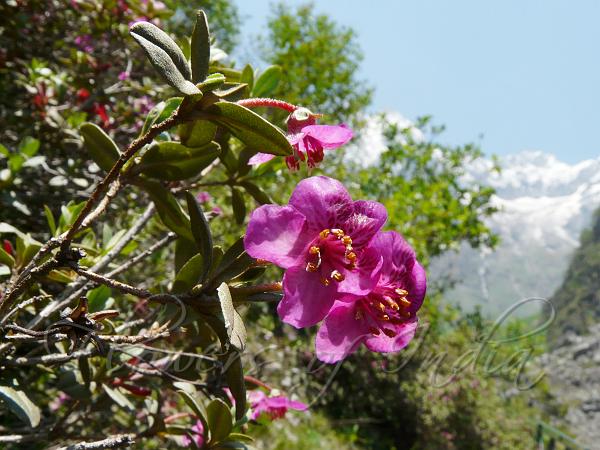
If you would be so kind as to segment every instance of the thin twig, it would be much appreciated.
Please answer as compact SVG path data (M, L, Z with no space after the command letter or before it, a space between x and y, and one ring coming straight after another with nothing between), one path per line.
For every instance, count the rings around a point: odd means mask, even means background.
M57 450L95 450L128 447L135 444L136 434L121 434L119 435L114 435L102 440L90 442L82 442L62 447Z
M57 300L50 303L34 318L27 324L27 328L36 328L55 311L63 309L83 295L85 291L85 286L89 281L85 278L81 277L65 289L61 295ZM145 227L155 211L154 203L150 203L143 213L134 223L130 229L113 248L96 263L90 270L94 272L102 271L116 257L117 257L129 242L139 235L140 231Z
M110 278L123 272L127 270L139 262L148 257L158 250L172 242L176 239L177 235L171 232L164 237L158 241L146 250L131 259L109 272L104 276Z
M121 291L127 293L134 295L141 298L146 298L151 296L153 294L149 291L144 289L137 288L122 282L108 278L104 276L88 270L81 269L77 269L76 272L80 275L99 284L103 284L110 287Z
M15 358L9 357L0 362L1 365L12 367L30 366L39 364L48 365L57 364L66 362L83 357L89 357L98 355L99 351L95 347L89 349L77 351L69 354L66 353L50 354L37 357L19 357Z

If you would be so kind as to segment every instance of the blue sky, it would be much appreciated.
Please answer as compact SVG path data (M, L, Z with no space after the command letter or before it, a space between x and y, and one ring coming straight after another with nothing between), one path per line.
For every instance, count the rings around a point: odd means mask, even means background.
M542 150L554 154L562 160L572 163L600 155L600 39L600 1L518 0L411 0L324 0L314 3L315 12L329 14L337 23L354 28L365 56L360 75L376 88L372 111L397 111L409 118L431 113L436 123L448 126L442 140L450 143L480 142L485 153L510 154L526 149ZM236 0L244 21L243 36L249 38L263 32L272 0ZM296 6L306 2L291 0L285 2ZM243 47L252 49L251 39Z

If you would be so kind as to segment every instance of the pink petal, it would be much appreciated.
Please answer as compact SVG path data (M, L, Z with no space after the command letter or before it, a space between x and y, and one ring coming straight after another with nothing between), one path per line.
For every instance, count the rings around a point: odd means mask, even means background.
M365 342L366 345L371 351L384 353L395 352L399 351L406 347L413 338L417 327L416 318L413 322L409 322L398 325L383 325L397 333L396 337L389 337L382 332L381 332L376 336L370 334L366 337Z
M387 219L387 212L385 208L381 203L372 201L361 201L353 202L354 213L348 218L347 222L343 225L344 231L352 237L354 247L360 247L367 244L383 226Z
M379 275L383 264L383 260L376 248L369 247L360 254L356 269L352 270L348 270L344 272L345 279L337 284L337 289L340 294L348 294L353 297L365 295L371 292L375 287L379 279Z
M254 258L260 258L271 262L283 268L288 268L300 264L304 261L305 247L310 244L311 238L306 232L307 227L305 217L291 206L263 205L252 212L244 240L245 248L248 254Z
M409 283L408 288L409 294L407 298L411 303L410 312L414 313L419 310L423 302L426 292L426 273L424 268L419 263L415 261L411 275L411 283Z
M297 328L302 328L312 326L322 320L328 312L334 302L336 291L335 282L326 287L321 283L318 274L307 272L304 267L295 267L287 270L284 276L283 281L284 296L278 306L277 310L280 317L283 321Z
M322 361L328 363L335 363L343 359L356 350L360 344L369 333L365 320L356 320L354 303L348 303L336 302L325 319L317 334L316 341L316 350L317 358Z
M275 155L264 153L258 153L254 155L248 160L248 165L259 165L263 163L265 163L275 158Z
M319 232L327 228L333 228L338 227L346 221L353 211L353 206L351 198L349 194L342 184L338 181L324 176L315 176L303 180L298 184L291 196L289 204L293 206L305 216L311 230Z
M282 408L293 409L301 411L308 409L308 405L298 401L291 400L285 396L281 395L279 396L271 397L266 399L268 406L272 408Z
M345 125L310 125L302 128L302 132L311 137L319 141L324 149L335 149L347 143L353 136L353 131Z

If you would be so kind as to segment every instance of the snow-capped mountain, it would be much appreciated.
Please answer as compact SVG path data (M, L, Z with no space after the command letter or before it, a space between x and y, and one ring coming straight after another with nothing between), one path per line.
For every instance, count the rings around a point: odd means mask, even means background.
M518 154L500 158L501 173L489 172L493 164L491 160L481 160L469 168L466 180L484 181L497 189L493 202L501 209L488 223L501 236L502 242L495 251L484 250L476 251L465 247L457 254L445 255L432 266L432 274L450 273L460 282L447 297L468 308L479 304L486 313L498 314L514 303L524 298L535 297L549 298L561 283L572 253L578 244L581 231L590 225L592 214L600 205L600 157L571 165L560 161L552 155L539 151L525 151ZM522 309L523 314L530 312L536 308Z

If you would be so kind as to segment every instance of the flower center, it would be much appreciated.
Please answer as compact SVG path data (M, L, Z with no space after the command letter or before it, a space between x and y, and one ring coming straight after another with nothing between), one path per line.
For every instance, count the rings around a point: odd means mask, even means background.
M357 256L353 250L351 237L345 234L344 230L338 229L325 229L319 233L318 237L313 242L309 249L306 267L307 272L319 273L322 285L328 286L332 281L341 282L346 278L342 272L349 270L355 269Z
M367 296L357 301L357 305L355 315L355 320L366 320L369 325L369 331L372 335L377 336L382 332L389 337L395 337L398 333L389 327L389 325L398 325L407 321L411 316L410 308L411 302L407 299L408 293L405 289L390 287L378 287Z

